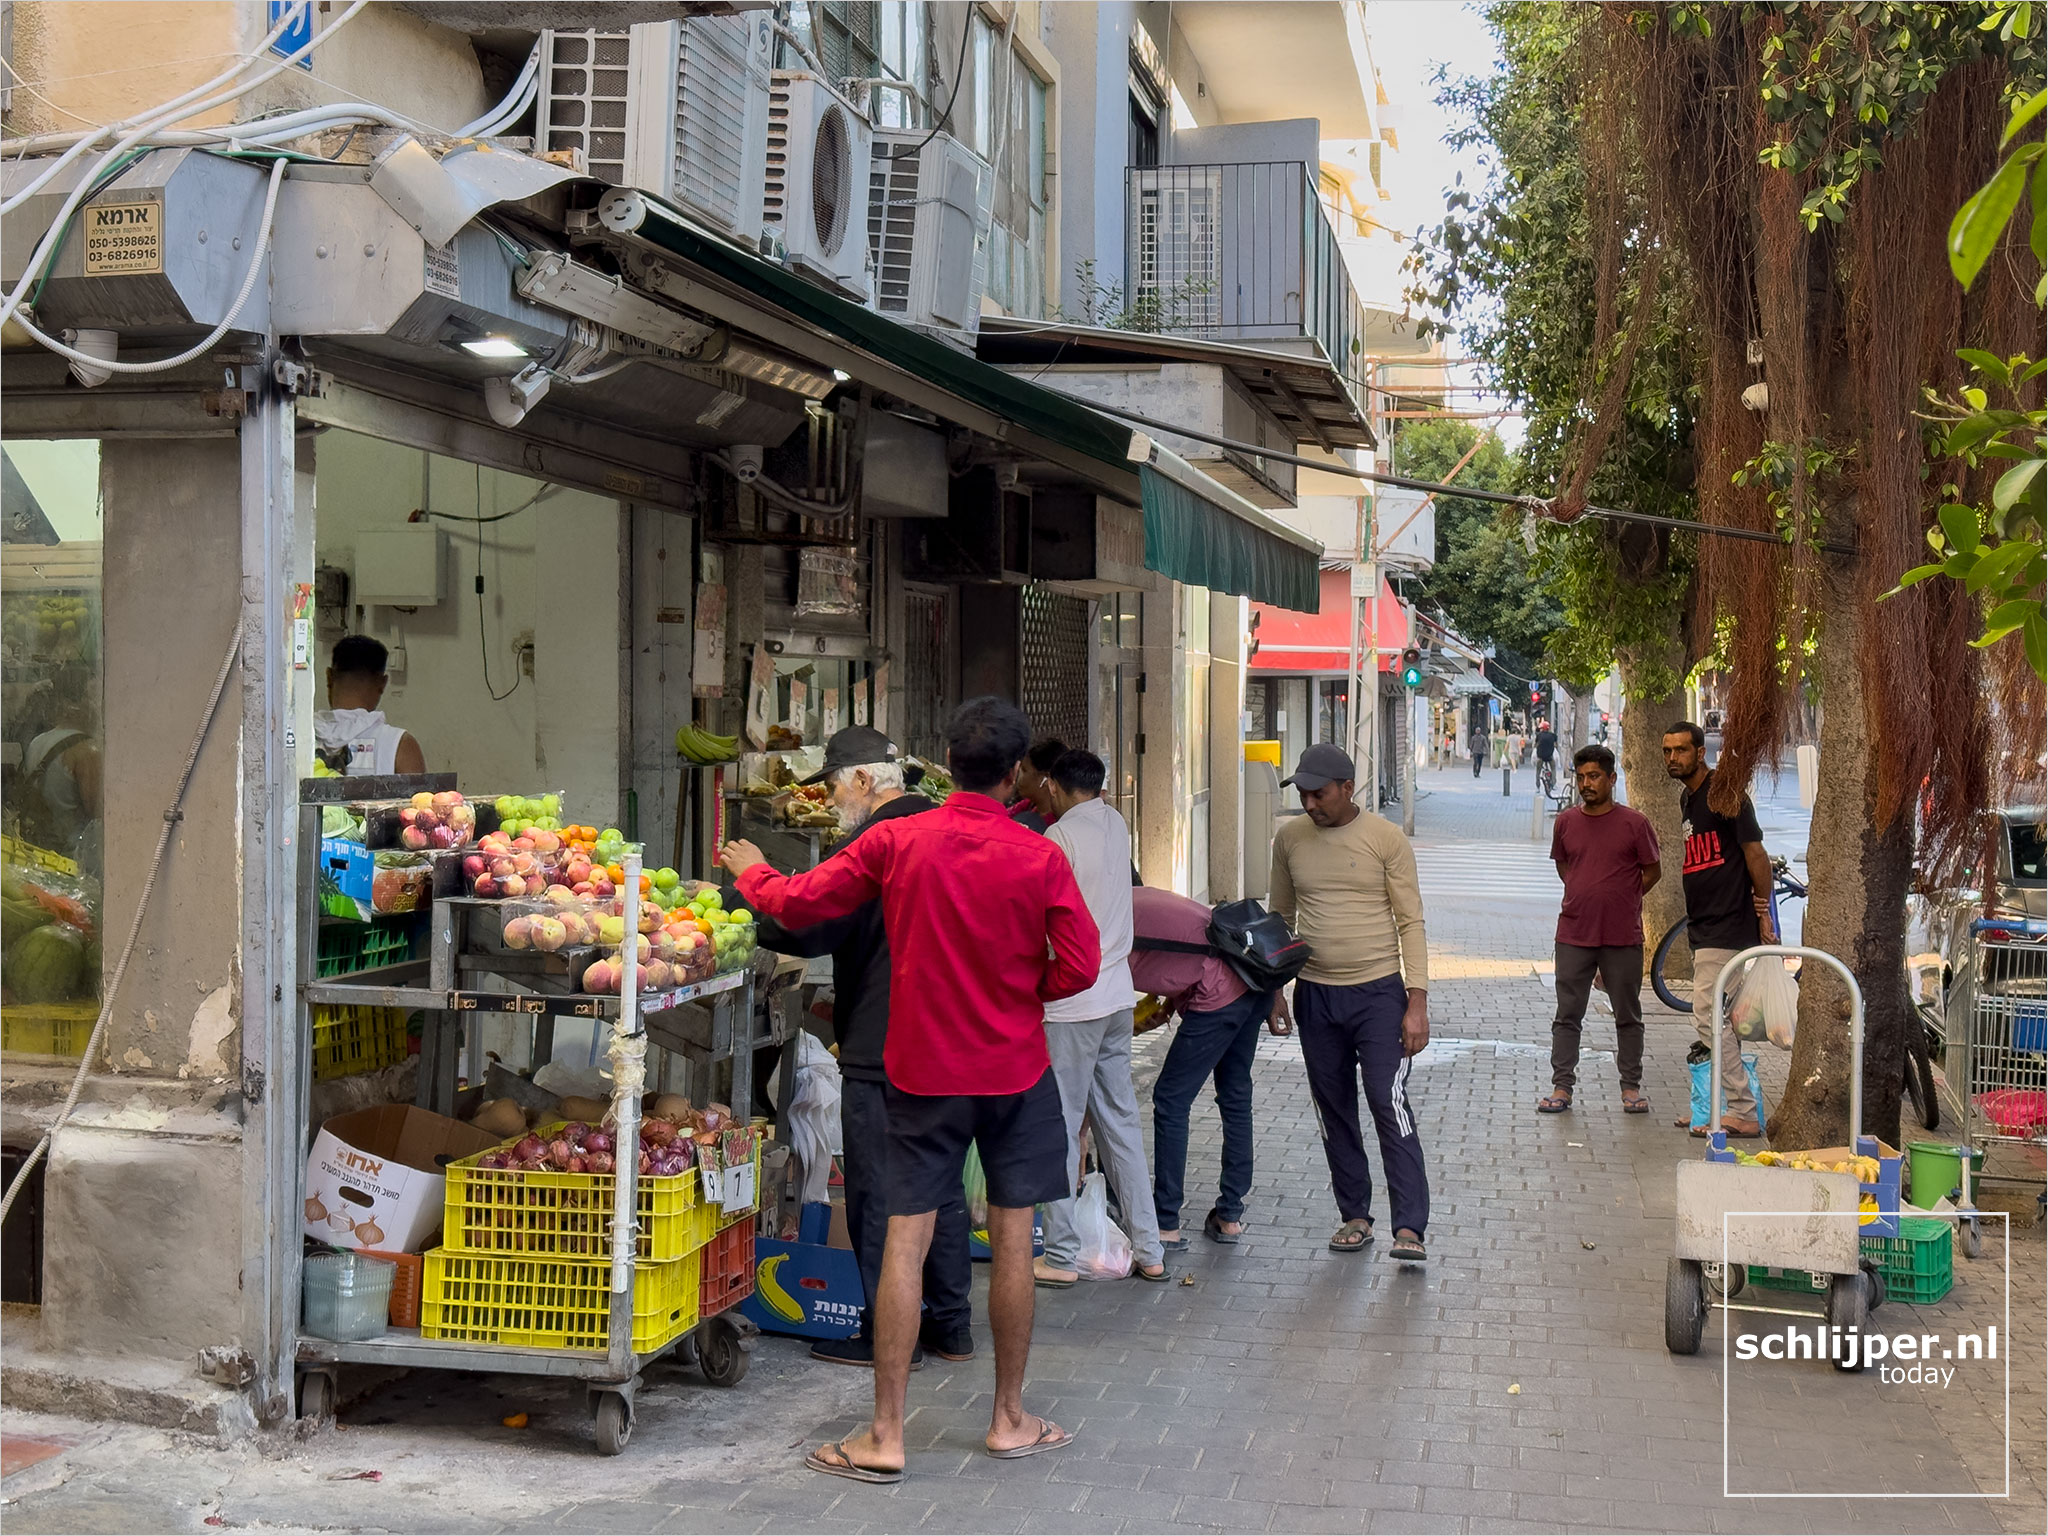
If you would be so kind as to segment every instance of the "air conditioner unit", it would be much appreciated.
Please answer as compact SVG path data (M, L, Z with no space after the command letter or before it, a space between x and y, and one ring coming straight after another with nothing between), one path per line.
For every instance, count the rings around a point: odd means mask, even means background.
M557 31L543 37L546 75L538 139L545 150L578 149L590 175L610 184L650 191L717 231L753 247L758 245L766 155L771 29L766 15L728 15L635 25L627 32Z
M872 295L861 178L869 162L873 131L868 119L818 77L804 72L775 71L771 81L762 243L779 245L781 259L792 268L865 304Z
M973 347L987 275L993 174L986 163L951 135L878 130L873 144L869 190L869 244L876 275L876 311Z

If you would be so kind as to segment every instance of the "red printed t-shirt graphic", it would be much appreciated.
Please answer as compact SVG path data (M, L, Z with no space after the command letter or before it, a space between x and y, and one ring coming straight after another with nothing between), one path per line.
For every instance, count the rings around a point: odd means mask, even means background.
M1714 777L1710 772L1697 790L1682 792L1680 804L1686 840L1682 875L1688 918L1689 940L1695 948L1748 948L1760 942L1760 930L1754 906L1754 890L1742 846L1764 842L1752 800L1746 794L1733 818L1714 811L1709 803Z
M1584 948L1639 945L1643 942L1641 869L1659 862L1659 851L1653 827L1641 813L1619 804L1597 817L1578 807L1561 813L1554 824L1551 858L1563 866L1565 892L1556 931L1557 942Z
M1044 1033L1044 1002L1082 992L1095 982L1100 966L1099 934L1060 848L1012 821L998 802L985 795L957 790L937 811L876 825L816 869L790 878L759 864L739 877L739 891L749 904L790 928L804 927L848 913L879 897L891 953L891 1007L884 1063L889 1080L902 1091L924 1095L1004 1095L1028 1090L1050 1066Z

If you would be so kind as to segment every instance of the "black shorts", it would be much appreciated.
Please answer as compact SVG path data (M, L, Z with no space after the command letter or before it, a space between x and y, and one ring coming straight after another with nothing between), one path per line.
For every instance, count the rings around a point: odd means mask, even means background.
M886 1087L888 1114L885 1187L886 1208L890 1215L917 1215L935 1211L960 1195L965 1158L970 1143L978 1147L991 1207L1026 1208L1071 1197L1073 1173L1066 1166L1067 1136L1058 1086L1050 1067L1031 1088L1015 1094L930 1096L907 1093L890 1082Z

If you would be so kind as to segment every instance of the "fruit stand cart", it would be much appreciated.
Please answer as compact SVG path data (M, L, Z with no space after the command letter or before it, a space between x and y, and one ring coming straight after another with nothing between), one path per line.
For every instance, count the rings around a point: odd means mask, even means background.
M699 1366L714 1384L733 1385L746 1373L753 1327L728 1310L751 1288L751 1218L719 1220L751 1205L759 1158L757 1139L753 1174L735 1180L736 1197L714 1206L702 1199L696 1167L675 1178L642 1178L633 1155L618 1156L615 1173L534 1175L537 1191L515 1190L518 1257L502 1258L467 1241L423 1255L429 1328L399 1328L349 1343L299 1334L296 1347L301 1417L316 1418L333 1410L340 1366L360 1364L544 1376L583 1382L592 1398L598 1448L606 1455L622 1452L632 1433L635 1394L645 1367L673 1351ZM451 1112L465 1024L486 1013L519 1016L551 1047L554 1020L562 1016L608 1023L612 1089L607 1126L621 1148L637 1147L649 1043L662 1048L661 1077L670 1057L693 1051L701 1062L730 1058L733 1103L748 1103L753 1063L754 977L752 965L657 993L640 992L635 945L622 945L617 996L571 991L582 968L564 955L480 955L470 947L491 903L443 896L432 902L429 955L333 979L316 976L320 918L315 892L323 806L452 788L452 775L410 778L325 778L301 783L300 1020L309 1036L316 1010L359 1007L421 1011L423 1016L420 1105ZM447 1167L450 1223L490 1206L492 1174L473 1156ZM569 1231L568 1200L550 1197L549 1180L596 1192L608 1210L584 1197L571 1241L550 1243L556 1222ZM621 891L625 933L638 932L639 853L628 853ZM483 1061L470 1028L471 1083L480 1081ZM693 1013L715 1021L709 1032L674 1024ZM309 1114L307 1086L298 1095L300 1124Z
M1860 1133L1864 1012L1861 991L1846 965L1824 951L1800 946L1763 945L1739 952L1722 967L1713 989L1711 1134L1705 1160L1681 1163L1676 1170L1676 1250L1668 1262L1665 1331L1669 1352L1697 1354L1709 1310L1812 1313L1737 1302L1751 1265L1825 1276L1827 1322L1845 1330L1858 1326L1884 1298L1883 1280L1863 1258L1861 1237L1894 1238L1899 1234L1900 1155ZM1840 975L1850 995L1852 1068L1848 1147L1796 1155L1805 1167L1790 1167L1790 1153L1764 1164L1740 1161L1727 1144L1720 1068L1726 994L1730 979L1751 961L1776 963L1787 956L1828 966ZM1724 1300L1709 1302L1710 1279Z

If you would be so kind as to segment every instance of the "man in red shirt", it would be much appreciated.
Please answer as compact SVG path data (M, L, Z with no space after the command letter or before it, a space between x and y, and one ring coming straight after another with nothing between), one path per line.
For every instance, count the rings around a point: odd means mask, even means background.
M1640 1090L1644 1042L1640 994L1643 971L1642 898L1660 878L1660 851L1649 819L1612 799L1616 778L1612 751L1590 744L1573 755L1581 804L1557 816L1551 851L1565 888L1555 945L1556 1018L1553 1024L1553 1091L1537 1104L1540 1113L1561 1113L1571 1109L1583 1019L1596 971L1609 998L1616 1020L1618 1073L1625 1113L1646 1114L1650 1104Z
M1021 1398L1033 1319L1032 1208L1069 1196L1065 1122L1043 1030L1044 1003L1088 989L1101 967L1098 931L1060 848L1013 822L1005 812L1029 741L1028 723L1015 705L987 696L960 705L948 725L948 763L957 791L936 811L875 826L809 873L784 878L747 842L730 843L720 855L748 905L788 927L810 926L879 899L891 954L890 1020L884 1055L888 1117L884 1188L889 1217L875 1317L875 1414L867 1431L823 1446L805 1458L813 1470L871 1483L903 1480L905 1391L922 1299L922 1270L940 1205L959 1195L966 1150L976 1146L987 1182L992 1263L989 1308L995 1347L996 1391L986 1450L1004 1460L1061 1448L1073 1437L1051 1421L1024 1413Z

